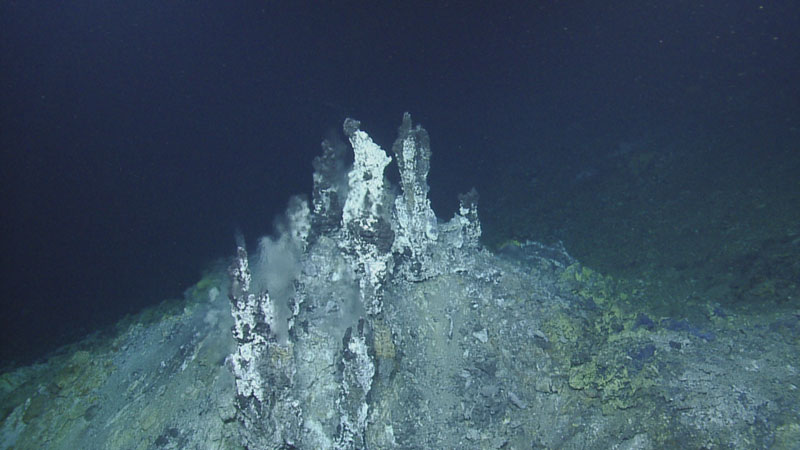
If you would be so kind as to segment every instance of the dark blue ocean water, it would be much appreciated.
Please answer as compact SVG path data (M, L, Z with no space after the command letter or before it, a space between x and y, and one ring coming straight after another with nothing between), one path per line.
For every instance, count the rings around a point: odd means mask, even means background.
M179 297L215 259L232 254L236 229L251 241L268 231L292 194L311 194L311 163L324 137L341 133L343 119L354 116L384 149L390 147L404 110L432 134L431 195L435 210L447 218L454 212L456 195L475 186L482 195L486 241L558 238L590 260L609 260L591 252L587 215L571 201L606 187L611 198L618 194L607 181L621 167L638 180L623 184L625 192L647 206L650 189L658 185L659 161L681 167L675 160L692 162L686 182L673 169L654 202L679 201L687 192L711 193L717 176L728 186L751 166L763 171L742 179L741 191L785 192L784 212L800 209L800 185L792 181L800 143L800 7L792 1L624 2L491 2L479 7L445 1L415 5L378 2L123 2L0 1L0 125L3 268L0 323L0 355L3 361L28 361L165 298ZM552 203L535 224L530 212L545 197ZM693 225L677 234L693 240L700 231ZM784 246L797 247L790 230ZM637 265L635 258L608 267ZM779 219L791 224L797 215Z

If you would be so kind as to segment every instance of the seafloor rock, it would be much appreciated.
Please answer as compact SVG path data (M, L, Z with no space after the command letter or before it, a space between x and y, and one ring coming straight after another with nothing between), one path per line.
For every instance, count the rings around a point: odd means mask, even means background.
M461 196L459 212L448 222L432 216L426 182L430 159L427 134L405 116L393 152L399 163L401 188L396 194L382 176L389 157L354 121L346 121L346 133L358 150L353 168L346 170L340 146L327 144L315 164L312 208L299 199L291 202L283 235L263 241L257 253L238 249L230 274L220 267L187 291L185 300L163 304L55 354L44 362L0 375L0 449L163 449L494 448L498 449L561 448L791 448L800 434L797 336L800 314L745 316L710 306L704 320L650 316L635 307L643 292L629 288L578 263L559 245L511 242L495 255L481 247L476 193Z

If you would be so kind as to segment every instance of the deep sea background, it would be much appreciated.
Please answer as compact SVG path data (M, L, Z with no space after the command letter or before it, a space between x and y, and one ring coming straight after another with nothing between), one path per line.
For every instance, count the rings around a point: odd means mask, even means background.
M203 1L0 1L0 123L3 281L0 296L0 366L36 360L47 352L167 298L177 298L201 277L204 269L232 253L237 229L251 242L269 231L292 194L311 194L311 163L325 137L340 134L344 117L353 117L386 150L392 144L404 110L429 131L432 141L431 197L436 214L446 219L455 211L458 193L477 187L486 244L496 248L516 240L562 241L573 255L602 271L662 286L700 280L730 289L716 292L721 303L767 301L797 308L800 246L800 7L795 1L570 1L458 3ZM672 308L690 294L669 292L661 300Z

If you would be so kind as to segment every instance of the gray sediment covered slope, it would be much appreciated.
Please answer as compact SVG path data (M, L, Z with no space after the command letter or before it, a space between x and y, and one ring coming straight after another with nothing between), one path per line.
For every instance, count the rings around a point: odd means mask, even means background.
M763 325L716 309L701 323L651 317L620 308L644 293L623 288L574 260L561 246L514 242L496 255L481 247L476 192L461 195L459 211L447 221L435 216L427 196L431 152L427 132L405 115L390 156L352 119L343 125L354 154L353 166L345 169L344 146L327 141L315 163L313 199L292 199L278 236L264 238L253 253L240 245L229 269L211 274L188 292L182 307L119 327L116 337L96 337L41 364L6 373L0 379L0 448L220 448L351 449L416 448L788 448L800 438L797 383L797 318L763 318ZM387 181L383 172L393 159L401 173L399 190Z

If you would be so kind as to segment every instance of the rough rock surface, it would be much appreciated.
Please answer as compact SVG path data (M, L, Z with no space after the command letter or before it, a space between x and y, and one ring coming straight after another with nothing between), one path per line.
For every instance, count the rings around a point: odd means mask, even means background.
M430 153L426 133L406 116L393 149L400 170L401 190L396 195L382 175L389 156L350 120L344 128L357 154L353 167L346 174L340 151L329 143L316 161L312 207L300 200L291 201L284 235L271 242L293 257L263 261L239 247L229 270L216 270L187 292L185 300L145 312L108 333L96 335L37 364L0 375L0 449L180 449L531 448L792 448L800 439L800 391L797 386L799 314L787 316L742 316L712 307L702 321L648 316L628 307L645 294L581 265L559 245L512 242L495 255L481 246L476 192L461 196L459 212L448 222L431 216L426 183ZM292 262L283 292L269 292L262 268L271 261Z

